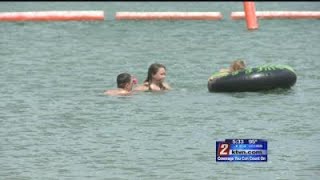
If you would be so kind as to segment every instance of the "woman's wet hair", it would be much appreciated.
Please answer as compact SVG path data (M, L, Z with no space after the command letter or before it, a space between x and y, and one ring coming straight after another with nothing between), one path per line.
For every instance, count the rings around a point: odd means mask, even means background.
M152 76L156 74L159 70L160 68L164 68L166 71L166 67L162 64L158 63L153 63L155 64L151 64L148 69L148 72L146 80L144 82L145 84L146 82L150 90L150 86L152 82ZM165 88L161 82L160 87L161 89Z
M125 87L128 82L129 84L131 80L131 75L128 73L122 73L118 75L117 78L117 87L120 88L125 88Z
M235 60L237 61L233 61L233 63L231 65L231 70L234 71L240 70L245 68L246 66L243 60Z

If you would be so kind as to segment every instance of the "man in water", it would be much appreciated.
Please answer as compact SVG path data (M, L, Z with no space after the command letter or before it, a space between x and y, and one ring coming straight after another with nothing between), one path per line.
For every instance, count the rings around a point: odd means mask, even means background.
M132 91L133 85L137 83L137 79L131 76L130 74L126 73L122 73L117 76L117 85L118 89L114 89L105 91L104 94L107 95L115 96L131 95L132 93Z

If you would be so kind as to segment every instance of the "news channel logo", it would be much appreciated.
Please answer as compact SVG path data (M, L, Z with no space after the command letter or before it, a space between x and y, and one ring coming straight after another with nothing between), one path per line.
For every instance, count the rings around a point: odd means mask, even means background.
M267 150L267 140L261 139L226 139L223 141L216 141L216 162L267 162L268 157Z

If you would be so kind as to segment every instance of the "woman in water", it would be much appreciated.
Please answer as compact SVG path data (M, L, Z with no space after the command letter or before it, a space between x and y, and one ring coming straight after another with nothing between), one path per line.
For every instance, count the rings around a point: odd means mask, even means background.
M169 90L172 88L165 82L166 72L166 67L163 65L158 63L154 63L149 66L147 78L145 80L143 84L135 88L134 90L139 91L162 91Z
M241 70L246 68L246 66L243 60L235 60L237 61L233 61L233 62L228 69L220 69L219 73L220 72L226 72L231 73L236 71Z

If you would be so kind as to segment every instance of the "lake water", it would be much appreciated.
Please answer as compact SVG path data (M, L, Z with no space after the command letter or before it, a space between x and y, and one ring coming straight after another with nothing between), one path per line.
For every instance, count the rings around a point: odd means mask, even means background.
M259 20L259 29L251 32L246 29L245 20L235 21L230 19L230 12L243 10L242 2L52 2L0 2L0 12L17 11L73 10L104 10L107 20L98 22L0 22L0 82L1 86L0 93L0 179L148 179L300 179L317 179L320 175L319 140L320 123L318 109L320 105L319 87L320 24L320 20ZM285 64L294 68L297 75L297 82L291 89L262 92L228 93L209 93L207 87L207 80L212 73L229 66L230 62L239 58L244 59L249 67L253 67L265 64ZM111 97L103 95L103 90L116 88L116 76L122 72L132 73L142 82L146 76L149 65L155 62L163 63L167 68L167 82L173 87L172 91L164 93L140 93L130 97ZM268 162L252 163L248 162L232 163L215 162L215 142L227 138L249 138L266 139L268 143ZM217 11L222 13L225 18L220 21L115 21L114 14L119 11ZM256 2L257 11L282 10L320 11L320 2Z

